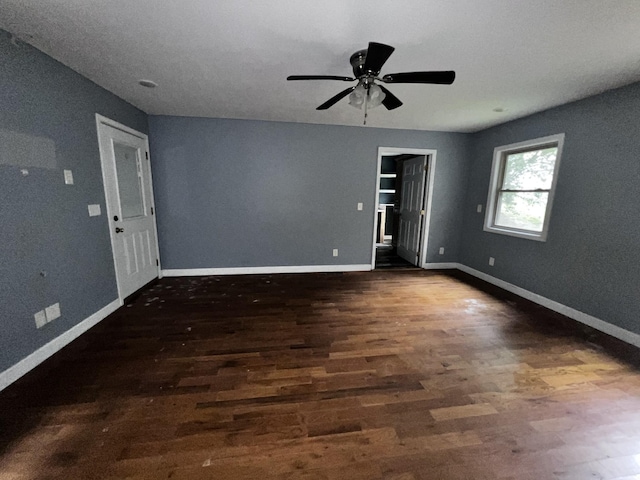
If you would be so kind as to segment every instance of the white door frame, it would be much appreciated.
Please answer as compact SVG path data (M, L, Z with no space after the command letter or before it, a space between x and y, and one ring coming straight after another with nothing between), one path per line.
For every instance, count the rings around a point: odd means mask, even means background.
M376 184L374 204L374 216L372 240L372 255L371 268L375 270L376 248L376 236L378 224L378 210L382 156L405 154L424 155L427 160L427 168L425 186L426 192L425 217L422 223L420 254L420 268L427 268L427 260L426 256L431 215L433 191L435 176L436 158L437 150L433 149L424 149L393 147L378 147L378 151L376 177ZM396 184L396 196L399 192Z
M96 113L96 118L97 136L99 147L103 186L105 197L105 203L111 243L112 254L116 276L116 281L118 293L118 297L120 305L124 303L118 272L118 268L115 255L115 230L112 224L112 220L115 213L111 211L109 202L106 200L108 195L107 190L107 182L104 161L108 152L104 152L102 148L101 135L101 126L103 125L117 129L144 140L146 153L149 154L149 145L148 136L129 127L118 122ZM162 278L162 274L158 240L158 235L156 218L156 214L151 166L149 163L150 203L154 211L153 222L158 260L158 278Z

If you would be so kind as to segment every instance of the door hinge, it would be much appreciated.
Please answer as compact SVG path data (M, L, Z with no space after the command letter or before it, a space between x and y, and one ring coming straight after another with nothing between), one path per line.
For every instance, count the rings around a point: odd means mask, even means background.
M156 266L159 266L159 261L160 260L156 259Z
M145 152L145 156L147 160L149 159L149 155L148 152Z
M154 207L152 207L150 208L151 214L152 215L154 215Z

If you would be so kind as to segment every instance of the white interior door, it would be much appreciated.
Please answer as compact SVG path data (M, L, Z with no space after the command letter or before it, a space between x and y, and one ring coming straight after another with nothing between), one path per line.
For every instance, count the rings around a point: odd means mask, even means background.
M148 141L147 136L99 116L97 124L107 208L119 295L121 301L159 275L158 249L150 166L148 151Z
M414 265L419 265L419 258L422 221L424 213L423 208L426 160L427 156L420 156L413 159L404 160L402 168L402 183L400 195L400 211L397 247L398 255Z

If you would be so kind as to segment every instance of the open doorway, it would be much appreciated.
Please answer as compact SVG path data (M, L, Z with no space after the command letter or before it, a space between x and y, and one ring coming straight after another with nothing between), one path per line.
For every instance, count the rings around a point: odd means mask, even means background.
M372 268L408 268L423 267L426 262L425 254L428 235L435 156L435 151L431 150L380 147L378 153L376 204L372 260Z

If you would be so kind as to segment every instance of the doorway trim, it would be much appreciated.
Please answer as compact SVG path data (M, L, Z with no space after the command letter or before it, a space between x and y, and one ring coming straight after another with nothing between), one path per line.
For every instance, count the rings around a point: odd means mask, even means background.
M117 288L119 305L121 306L125 303L118 274L118 270L115 254L115 244L116 240L114 230L111 224L111 220L114 214L111 210L109 202L107 202L107 181L105 165L104 164L107 152L103 151L101 138L103 134L102 127L107 126L121 131L144 140L146 154L150 156L149 149L148 135L144 134L118 122L96 113L96 119L97 137L99 149L103 188L105 201L105 209L107 213L107 220L111 244L111 249ZM162 278L162 273L156 216L154 213L153 218L153 226L155 234L156 250L158 259L157 272L158 278ZM151 166L149 162L149 182L151 204L155 212L155 203L152 174Z
M422 223L420 253L420 268L427 268L427 260L426 255L428 243L428 237L430 225L433 193L435 176L436 158L437 150L433 149L424 149L397 147L385 147L379 146L378 150L376 170L376 182L374 202L374 216L372 238L372 252L371 269L375 270L376 250L376 236L378 224L378 209L380 185L382 156L391 155L407 154L424 155L427 160L427 170L425 178L425 187L426 191L425 206L425 217ZM400 192L396 188L396 195Z

